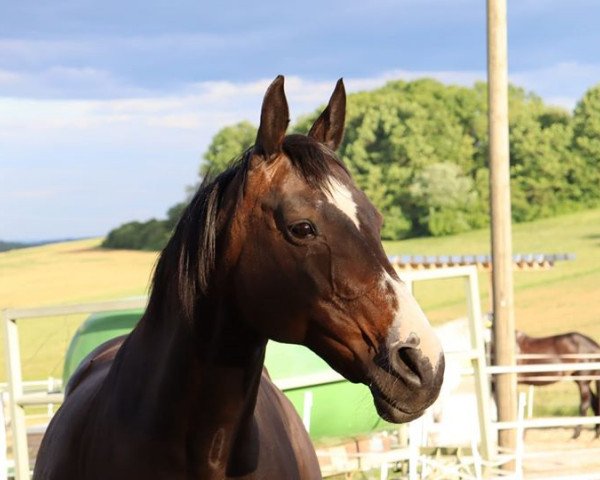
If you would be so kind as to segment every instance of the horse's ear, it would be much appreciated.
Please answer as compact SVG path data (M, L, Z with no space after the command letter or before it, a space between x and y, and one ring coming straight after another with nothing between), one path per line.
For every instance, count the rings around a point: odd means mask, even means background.
M289 113L288 106L284 91L284 77L280 75L271 83L266 92L263 101L261 112L260 124L255 144L258 153L263 154L268 161L281 153L284 138L289 122Z
M515 337L517 341L523 339L525 335L524 332L521 331L517 329L515 329Z
M307 135L326 145L333 150L337 150L343 138L346 107L346 94L343 79L339 79L327 106L315 122Z

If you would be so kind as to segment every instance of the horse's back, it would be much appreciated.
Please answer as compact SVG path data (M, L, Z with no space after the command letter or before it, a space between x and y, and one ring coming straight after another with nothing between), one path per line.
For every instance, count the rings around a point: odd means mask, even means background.
M556 356L584 353L592 353L600 351L600 345L591 338L579 332L572 331L555 335L540 337L531 337L523 334L518 342L522 354L547 354L550 363L554 363L554 359L549 357ZM559 362L566 360L558 358ZM537 362L541 364L546 362Z
M78 473L74 470L78 464L72 460L87 439L85 433L93 401L101 387L109 371L115 356L127 336L110 340L102 344L84 358L70 379L65 390L65 401L53 417L46 431L39 450L34 471L34 480L76 479Z
M585 335L578 332L571 332L570 334L573 342L575 343L577 347L578 353L596 353L600 352L600 345L596 341L589 337Z
M518 359L517 363L523 365L549 364L560 363L575 363L595 361L595 358L589 358L578 356L593 353L600 353L600 345L588 336L574 331L554 335L541 337L531 337L522 333L517 340L521 354L529 355L533 354L533 358L526 358ZM557 377L573 375L574 371L560 371L556 372L523 373L518 376L519 383L535 385L547 385L557 382ZM594 373L581 370L576 373L580 375Z
M600 352L600 345L591 338L579 332L573 331L545 338L552 339L552 346L548 348L556 355L558 363L575 363L591 361L596 361L592 358L579 358L575 355L582 355Z

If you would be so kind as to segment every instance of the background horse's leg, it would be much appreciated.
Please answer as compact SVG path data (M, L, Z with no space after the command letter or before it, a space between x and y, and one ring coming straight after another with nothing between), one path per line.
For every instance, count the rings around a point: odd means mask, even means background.
M591 392L592 398L592 408L595 416L600 416L600 379L595 381L596 388L596 392ZM595 429L595 438L600 438L600 424L596 424ZM595 372L596 375L600 374L600 372Z
M587 411L592 405L592 393L590 385L592 381L583 381L579 380L581 381L576 381L580 391L580 416L587 416ZM572 438L575 439L579 437L581 433L582 427L581 425L576 426L574 434Z

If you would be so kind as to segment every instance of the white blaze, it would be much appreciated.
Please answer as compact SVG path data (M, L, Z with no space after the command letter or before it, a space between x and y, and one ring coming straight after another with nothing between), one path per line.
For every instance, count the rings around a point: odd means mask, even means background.
M392 287L397 303L397 307L393 321L390 327L387 340L388 348L392 348L399 343L405 343L412 332L420 339L419 348L424 356L428 357L434 370L438 365L442 348L441 344L423 311L410 291L405 284L396 280L386 271L380 283L385 292L388 286Z
M326 196L330 203L334 205L351 219L358 229L360 229L360 225L357 213L357 206L352 197L351 191L342 183L334 177L329 177L330 190L325 192Z

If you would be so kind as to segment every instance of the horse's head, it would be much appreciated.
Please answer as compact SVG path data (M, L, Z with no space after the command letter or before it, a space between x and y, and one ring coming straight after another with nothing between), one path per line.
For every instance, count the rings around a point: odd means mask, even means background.
M517 353L521 353L521 350L528 337L524 332L519 330L515 329L516 352Z
M381 215L357 186L334 152L342 140L346 101L343 83L339 81L328 105L307 135L285 135L289 119L282 77L278 77L270 86L264 99L256 145L245 157L245 174L237 183L239 192L227 217L225 261L233 274L227 275L231 295L244 322L262 335L279 341L306 345L349 380L366 384L373 394L377 408L383 418L396 422L407 421L417 417L436 399L442 382L444 359L441 346L420 307L388 261L380 240Z

